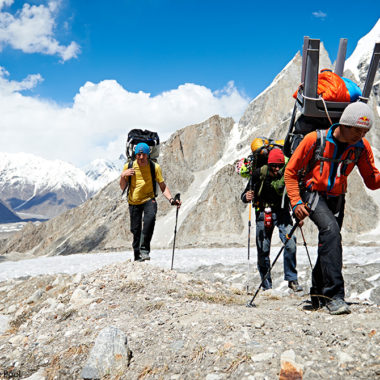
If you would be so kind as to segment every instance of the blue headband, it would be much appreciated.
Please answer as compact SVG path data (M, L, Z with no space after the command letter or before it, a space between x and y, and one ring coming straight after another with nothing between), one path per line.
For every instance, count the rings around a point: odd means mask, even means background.
M148 145L145 143L140 143L136 145L135 150L135 154L143 153L148 155L150 154L150 150Z

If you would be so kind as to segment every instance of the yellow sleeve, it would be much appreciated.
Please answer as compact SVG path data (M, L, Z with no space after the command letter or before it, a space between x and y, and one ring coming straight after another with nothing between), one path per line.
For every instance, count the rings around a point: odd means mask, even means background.
M160 183L164 182L163 175L162 177L162 172L161 168L159 164L155 163L155 170L156 182Z

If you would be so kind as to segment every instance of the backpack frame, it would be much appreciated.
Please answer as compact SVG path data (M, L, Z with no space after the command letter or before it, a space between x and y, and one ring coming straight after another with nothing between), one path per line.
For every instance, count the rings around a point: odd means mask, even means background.
M301 79L301 83L297 91L297 95L289 127L284 144L284 155L290 157L305 135L310 132L320 129L326 129L335 123L339 121L341 115L349 102L337 102L325 101L322 97L317 94L319 65L320 40L305 36L303 45ZM362 94L358 99L367 104L380 60L380 42L375 44L372 56L368 70ZM343 76L347 45L347 39L341 38L334 72L341 77ZM297 108L302 115L296 120Z

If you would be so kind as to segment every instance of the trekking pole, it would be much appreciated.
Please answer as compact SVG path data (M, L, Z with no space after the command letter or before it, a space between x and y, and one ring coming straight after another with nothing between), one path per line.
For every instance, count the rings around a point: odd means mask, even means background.
M250 244L251 226L251 221L252 205L252 201L250 201L249 210L248 230L248 250L247 255L248 261L247 276L247 280L246 289L248 295L249 293L249 283L250 265Z
M271 271L275 264L285 247L287 243L291 238L294 233L300 222L297 218L295 225L292 228L290 232L286 236L286 241L281 248L275 259L262 280L259 286L251 300L247 303L246 307L256 307L256 306L253 302L259 292L260 288L261 288L271 272Z
M313 268L311 260L308 249L306 241L304 235L303 231L301 226L299 226L299 230L300 229L304 244L303 242L303 244L306 250L310 265L311 269L312 271L313 269Z
M176 238L177 226L178 216L179 206L177 206L176 213L176 219L174 232L173 247L172 255L171 266L171 270L173 269L174 259L175 244ZM180 201L180 193L177 193L174 198L174 201Z

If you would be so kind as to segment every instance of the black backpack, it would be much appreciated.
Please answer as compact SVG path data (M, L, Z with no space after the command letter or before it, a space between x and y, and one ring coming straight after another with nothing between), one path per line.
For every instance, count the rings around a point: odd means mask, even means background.
M294 123L294 119L292 120L287 134L284 143L283 152L284 150L284 155L290 158L300 143L307 134L314 131L319 130L325 130L329 128L333 124L338 123L339 118L330 118L330 120L322 117L318 118L301 114L298 119Z
M150 169L152 178L153 190L155 197L157 197L156 183L155 168L155 164L159 156L159 148L160 140L157 132L153 132L148 130L132 129L128 134L126 145L126 153L128 161L128 169L133 167L133 163L135 160L135 148L137 144L141 143L145 143L149 146L150 150L149 159ZM126 190L128 194L131 183L131 178L130 176L128 182L122 193L122 196Z
M135 147L138 143L146 143L150 148L150 157L149 155L150 160L157 161L159 154L159 148L160 140L157 132L153 132L146 130L136 129L132 129L128 134L126 145L126 153L128 160L135 160L135 155L134 151Z

